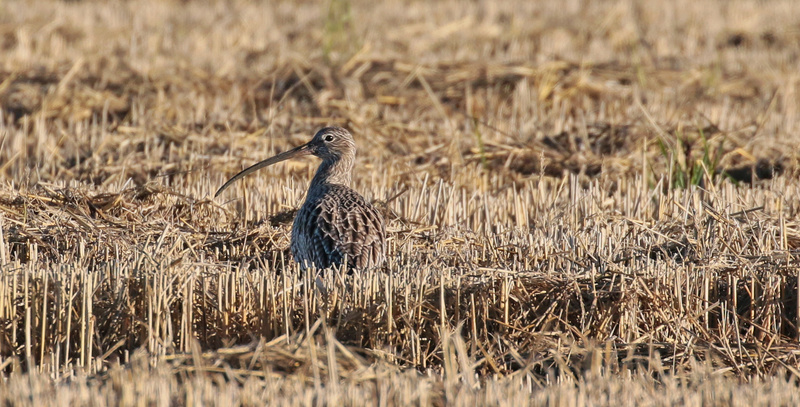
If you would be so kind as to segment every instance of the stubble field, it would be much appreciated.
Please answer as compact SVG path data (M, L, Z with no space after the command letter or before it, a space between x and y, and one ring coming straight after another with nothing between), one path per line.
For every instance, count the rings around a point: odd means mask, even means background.
M411 405L800 405L799 287L800 263L800 150L800 5L792 1L641 1L373 2L355 0L265 2L223 1L0 1L0 403L11 405L264 405ZM245 166L305 142L324 125L340 125L352 130L359 148L352 186L385 213L389 238L388 262L376 272L329 270L321 274L324 290L294 264L288 250L291 222L318 162L311 158L271 166L211 199L218 186Z

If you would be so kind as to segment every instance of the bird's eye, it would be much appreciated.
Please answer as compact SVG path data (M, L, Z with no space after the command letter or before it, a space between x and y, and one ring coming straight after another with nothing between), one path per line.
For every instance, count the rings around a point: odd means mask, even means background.
M324 139L325 141L330 142L334 140L334 136L330 135L326 135Z

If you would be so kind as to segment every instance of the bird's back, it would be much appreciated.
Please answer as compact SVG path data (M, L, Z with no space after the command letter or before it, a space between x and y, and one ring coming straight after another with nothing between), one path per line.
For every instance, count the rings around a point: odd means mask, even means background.
M380 266L385 258L385 227L383 218L379 211L359 194L347 186L336 184L323 184L309 190L306 200L298 212L293 224L291 250L296 261L304 267L313 265L318 268L324 268L341 265L346 257L348 261L348 267L362 269Z

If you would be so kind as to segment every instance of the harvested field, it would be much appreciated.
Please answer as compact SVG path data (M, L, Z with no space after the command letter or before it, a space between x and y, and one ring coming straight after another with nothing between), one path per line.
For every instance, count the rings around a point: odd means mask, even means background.
M0 402L5 405L264 405L374 405L800 405L800 148L800 2L716 1L389 2L381 4L360 0L261 2L229 1L8 1L0 3ZM293 264L288 249L292 219L319 161L311 158L279 164L250 177L213 199L217 187L244 167L305 142L324 125L343 125L353 132L359 149L352 186L385 213L389 238L388 262L378 271L328 270L317 277Z

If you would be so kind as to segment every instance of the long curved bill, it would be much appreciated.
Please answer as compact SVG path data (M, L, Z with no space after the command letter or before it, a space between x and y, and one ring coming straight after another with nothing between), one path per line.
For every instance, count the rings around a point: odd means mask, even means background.
M218 196L233 183L238 180L260 169L268 166L291 158L303 156L311 154L311 150L308 143L305 144L272 157L251 166L242 171L231 178L217 190L214 196L215 198Z

